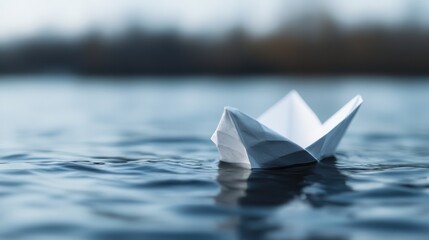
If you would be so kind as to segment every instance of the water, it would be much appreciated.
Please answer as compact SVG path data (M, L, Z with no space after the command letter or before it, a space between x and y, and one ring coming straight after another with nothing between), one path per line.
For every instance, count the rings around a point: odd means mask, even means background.
M426 239L429 234L429 109L429 83L418 81L390 81L386 78L355 77L326 79L322 82L297 78L243 78L235 82L214 78L184 78L168 81L152 78L119 83L76 77L38 77L1 77L0 82L0 212L1 217L0 239L247 239ZM365 102L340 146L336 159L328 159L315 165L270 171L251 171L219 166L217 150L209 140L225 105L233 106L255 117L293 88L297 89L324 120L358 92L362 95Z

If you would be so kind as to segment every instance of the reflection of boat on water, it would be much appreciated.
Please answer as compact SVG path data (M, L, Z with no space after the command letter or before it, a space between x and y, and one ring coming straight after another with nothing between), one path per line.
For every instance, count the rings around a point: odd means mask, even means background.
M223 163L219 163L218 177L217 179L221 187L221 191L216 198L217 203L228 205L253 206L275 206L284 204L292 200L296 197L301 197L304 195L308 202L314 206L322 205L324 200L323 196L328 196L334 194L351 190L346 184L346 176L341 173L335 166L335 158L328 158L318 164L313 164L282 169L270 170L250 170L245 168L241 168L235 164ZM310 188L317 183L317 192L311 190L305 191Z
M301 199L313 207L319 207L328 204L334 204L328 201L328 197L339 193L351 191L351 188L346 185L347 177L341 173L335 164L336 158L329 158L322 161L318 164L314 164L282 169L270 170L251 170L227 163L220 163L219 167L217 180L221 187L220 191L215 200L217 204L227 206L238 206L241 210L238 215L228 220L224 225L236 230L243 239L259 239L263 237L274 228L280 227L276 222L266 221L275 211L277 207L285 205L297 199Z

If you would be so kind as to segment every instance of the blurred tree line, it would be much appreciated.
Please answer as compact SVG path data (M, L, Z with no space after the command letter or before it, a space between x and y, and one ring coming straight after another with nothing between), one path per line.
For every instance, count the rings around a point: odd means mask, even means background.
M243 74L416 74L429 74L429 31L414 25L407 25L391 28L372 26L364 26L352 29L342 29L330 20L319 21L316 28L300 27L281 29L273 34L261 37L250 37L245 31L238 29L221 38L214 40L201 37L187 37L177 33L167 32L159 33L147 32L139 28L131 28L124 34L111 38L105 38L100 34L92 33L74 40L70 39L44 37L0 46L0 73L6 74L25 73L62 72L90 75L181 75L204 74L236 75Z

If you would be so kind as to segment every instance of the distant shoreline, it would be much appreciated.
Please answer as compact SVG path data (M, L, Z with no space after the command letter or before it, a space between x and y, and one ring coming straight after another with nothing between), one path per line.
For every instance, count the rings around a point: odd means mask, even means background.
M58 39L42 38L30 39L18 43L0 46L0 74L67 73L89 76L138 76L145 75L168 76L206 75L229 76L256 75L302 75L306 76L325 75L379 75L402 76L429 76L429 30L409 27L392 29L366 28L343 32L334 22L326 25L323 31L314 36L297 31L285 31L261 38L253 38L238 30L219 40L211 40L196 38L187 38L174 33L150 33L140 29L134 29L113 39L108 39L95 34L76 39Z
M37 80L40 78L44 80L55 80L61 78L63 81L69 79L73 81L77 79L85 81L109 81L113 82L146 81L186 81L190 80L201 81L259 81L267 79L271 81L303 81L307 82L342 81L350 81L370 79L375 79L378 81L407 81L414 82L429 81L429 74L362 74L337 74L253 74L182 74L178 75L170 74L154 74L150 75L146 74L131 74L115 75L93 74L79 74L67 72L60 73L58 72L46 72L42 73L12 73L4 74L0 73L0 82L6 80L8 81L12 79L20 81Z

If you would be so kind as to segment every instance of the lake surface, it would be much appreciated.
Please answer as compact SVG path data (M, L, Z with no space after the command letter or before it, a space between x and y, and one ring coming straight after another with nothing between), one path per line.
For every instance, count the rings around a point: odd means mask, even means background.
M71 239L359 239L428 239L429 231L429 82L404 79L361 77L338 77L319 80L293 77L276 78L270 77L232 79L211 77L166 79L152 78L133 78L118 83L111 79L91 79L69 76L50 76L16 77L0 77L0 212L1 218L0 239ZM254 171L218 166L218 151L209 139L216 127L224 106L233 106L252 116L256 117L292 89L297 89L324 121L357 93L363 95L364 103L339 147L336 157L314 165L267 171Z

